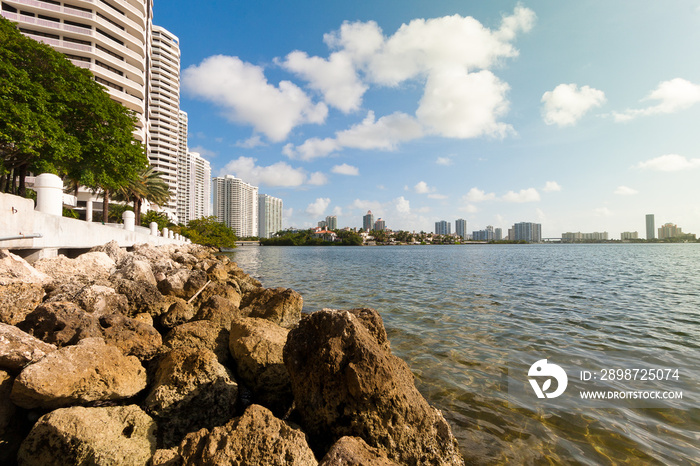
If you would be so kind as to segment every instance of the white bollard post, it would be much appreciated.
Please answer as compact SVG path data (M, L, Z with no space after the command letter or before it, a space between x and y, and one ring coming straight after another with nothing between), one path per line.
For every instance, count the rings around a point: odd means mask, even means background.
M52 215L61 216L63 204L63 181L56 175L47 173L43 173L35 178L34 188L37 193L37 203L36 210L40 212Z
M171 230L169 230L168 233L168 237L169 239L173 239L174 237L174 232Z
M162 234L164 238L168 238L169 231L168 228L164 227L162 231Z
M153 236L158 236L158 225L156 222L152 222L149 224L150 230L150 234Z
M89 199L86 203L86 222L92 222L93 220L93 201Z
M122 216L124 228L124 230L129 231L135 231L135 213L132 211L127 210L123 212Z

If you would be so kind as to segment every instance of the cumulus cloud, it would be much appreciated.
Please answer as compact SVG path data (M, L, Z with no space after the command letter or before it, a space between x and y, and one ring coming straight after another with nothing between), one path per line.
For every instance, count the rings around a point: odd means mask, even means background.
M245 140L235 142L235 147L248 148L248 149L266 145L262 140L261 136L256 134Z
M220 176L231 174L253 185L264 185L268 186L293 187L302 185L306 183L311 184L324 184L327 180L322 173L315 173L310 176L302 169L292 167L284 162L278 162L272 165L266 166L260 166L256 165L256 159L249 157L239 157L238 159L232 160L223 168L220 171Z
M393 201L395 206L396 211L401 214L410 214L411 211L410 206L410 202L402 196L398 197L400 198L397 198Z
M309 175L307 183L311 185L323 185L327 184L328 180L327 176L321 172L314 172Z
M522 203L531 202L535 202L540 200L540 196L538 192L535 188L529 188L518 191L520 192L508 191L501 199L507 202Z
M294 144L290 143L286 144L282 150L283 154L293 159L298 159L306 161L312 160L316 158L325 157L340 149L340 147L336 140L332 138L326 138L322 139L316 138L310 138L300 145L295 147Z
M427 184L426 182L422 181L421 181L414 186L414 192L421 194L425 194L429 193L433 191Z
M324 123L329 108L323 103L314 103L304 91L290 81L282 81L276 86L268 82L262 68L242 61L237 57L218 55L206 58L198 65L192 65L182 72L182 88L191 95L222 107L225 116L236 123L249 125L275 142L283 141L295 126L307 123Z
M692 169L700 167L700 158L690 159L677 154L667 154L656 158L641 162L637 166L638 168L659 171L671 172Z
M308 214L315 217L319 217L323 215L330 204L331 200L328 198L317 198L314 202L308 205L305 211Z
M359 176L359 170L358 168L345 163L334 166L331 170L331 172L338 174L346 175L351 176Z
M665 114L674 113L689 108L700 101L700 85L692 83L682 78L676 78L671 80L662 82L648 95L642 101L657 101L658 104L640 109L628 109L621 113L615 112L613 115L616 121L621 122L630 120L640 116L647 116L657 114Z
M632 188L625 186L620 186L613 192L615 193L613 194L626 196L638 194L638 191Z
M485 191L481 190L476 187L474 187L464 196L464 200L470 203L487 201L495 199L495 193L485 193Z
M217 152L207 149L200 145L197 146L189 148L189 152L195 152L200 154L201 156L210 158L214 158L217 156Z
M543 118L545 123L549 125L555 124L561 127L574 125L584 114L593 108L601 106L606 100L604 92L587 86L583 86L579 89L577 85L573 84L560 84L552 91L545 92L541 100L544 104L543 111Z
M449 166L453 164L451 157L447 156L449 157L438 157L436 160L436 164L445 166Z
M562 187L555 181L547 181L543 189L541 189L545 192L557 192L562 190Z
M399 143L422 137L423 133L421 126L412 116L399 112L389 115L376 120L374 112L370 111L362 122L348 129L336 134L336 141L340 146L354 148L367 149L395 150Z
M448 196L446 195L436 193L432 193L428 195L428 198L433 199L439 200L443 200L448 198Z

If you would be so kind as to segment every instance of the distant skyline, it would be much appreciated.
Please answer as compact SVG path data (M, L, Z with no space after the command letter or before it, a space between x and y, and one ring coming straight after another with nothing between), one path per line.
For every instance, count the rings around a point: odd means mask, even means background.
M211 162L213 176L234 175L260 187L260 192L284 199L285 226L310 227L329 215L338 215L338 226L360 226L368 209L393 229L431 231L436 221L466 218L469 232L491 226L506 228L518 222L541 222L544 238L570 231L608 231L612 239L624 231L645 232L645 214L654 213L657 225L672 222L688 232L700 233L700 184L700 135L697 130L700 112L700 1L547 2L543 0L516 2L386 0L382 2L272 2L209 1L192 8L191 2L154 0L154 21L179 37L182 54L182 109L189 113L189 147Z

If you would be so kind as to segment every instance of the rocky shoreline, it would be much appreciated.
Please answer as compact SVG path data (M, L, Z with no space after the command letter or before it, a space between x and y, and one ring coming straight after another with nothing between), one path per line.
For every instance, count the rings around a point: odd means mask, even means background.
M61 256L30 264L6 250L0 250L0 464L41 465L89 464L100 465L464 465L456 440L441 413L427 403L415 387L412 373L404 362L392 354L381 317L372 309L324 310L302 315L302 296L288 288L267 289L225 257L199 245L165 246L136 245L129 253L113 242L72 259Z

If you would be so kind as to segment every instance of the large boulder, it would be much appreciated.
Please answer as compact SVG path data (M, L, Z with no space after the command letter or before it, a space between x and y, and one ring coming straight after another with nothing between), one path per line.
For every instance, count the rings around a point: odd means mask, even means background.
M342 436L359 436L370 446L385 452L389 458L404 464L439 464L464 465L456 441L449 426L439 411L431 407L416 389L412 373L404 361L391 354L381 317L372 308L343 311L325 309L304 317L297 327L290 332L284 350L284 361L290 375L296 408L300 415L302 424L320 454L325 452Z
M136 315L142 313L147 313L155 317L163 313L164 309L163 301L164 300L162 295L155 286L149 283L118 278L114 278L112 281L114 288L117 292L126 296L129 305L128 312L130 316Z
M5 433L5 429L8 427L16 409L14 404L10 400L10 396L13 380L10 374L4 371L0 370L0 436Z
M238 392L238 386L229 370L219 363L217 356L211 350L181 347L171 351L159 360L152 385L144 403L145 410L158 418L159 430L163 444L167 447L171 447L179 443L186 434L202 428L209 428L226 423L233 416Z
M109 256L114 262L118 264L122 260L130 254L126 250L120 247L117 241L113 240L103 245L94 247L88 252L103 252Z
M65 283L54 286L47 287L48 295L44 302L70 301L74 303L90 314L95 315L101 315L119 312L124 313L128 312L129 304L125 296L116 292L114 288L110 286L108 282L83 285L76 283Z
M107 279L115 268L115 261L103 252L88 252L79 256L74 259L70 259L62 255L56 257L40 259L33 265L36 269L49 275L52 279L60 281L77 281L89 283L95 280Z
M41 303L45 295L44 288L39 284L19 282L4 285L0 285L0 322L12 325L15 325L20 322Z
M0 464L15 464L17 451L23 438L21 430L17 428L17 422L16 409L15 405L11 402L10 397L13 381L11 375L4 371L0 370Z
M221 363L224 364L230 359L229 350L229 331L225 328L217 324L207 321L192 321L175 327L165 335L163 351L167 351L178 348L206 349L213 352Z
M235 302L218 295L213 295L207 301L200 305L198 310L194 317L194 320L206 320L217 324L228 329L231 327L231 321L235 318L242 317L241 312ZM238 296L239 300L240 303L240 296Z
M39 360L48 354L56 350L56 345L48 344L38 339L14 326L0 323L0 369L6 370L17 373L22 370L25 366Z
M350 437L346 436L338 440L331 448L319 463L319 466L363 466L367 465L378 466L401 466L387 457L386 453L376 448L370 447L363 439L356 437Z
M303 300L300 294L291 289L279 288L272 289L256 288L255 290L248 293L241 305L241 312L248 317L256 317L266 319L279 325L286 328L292 328L299 322L303 305Z
M255 318L246 318L232 321L229 343L230 352L235 362L236 373L240 380L253 391L253 401L267 407L282 417L291 405L293 400L289 375L283 361L283 351L289 330L263 319Z
M163 301L163 310L158 320L161 326L167 329L171 329L179 325L186 323L193 319L196 313L196 310L194 306L183 299L173 296L166 296Z
M34 311L27 315L24 321L16 325L24 331L45 342L61 346L73 345L86 338L102 337L102 331L96 318L83 310L74 303L70 302L49 302L37 307Z
M113 401L132 397L146 387L146 371L137 358L133 356L124 356L119 349L111 345L106 345L102 339L91 338L81 341L78 345L65 347L49 354L39 361L24 368L18 377L14 381L11 398L16 405L28 409L39 408L52 409L98 401Z
M0 286L16 283L44 284L53 280L50 276L40 271L33 267L21 257L10 252L6 249L0 249Z
M185 465L240 465L238 464L277 466L314 466L318 464L303 432L278 419L267 409L258 405L250 405L242 416L231 420L223 426L213 428L210 432L204 429L188 435L179 447L179 453Z
M229 302L235 307L239 307L241 302L241 293L240 288L235 281L225 282L217 281L213 281L209 285L205 287L196 300L200 305L205 304L213 297L217 296Z
M137 256L129 255L122 260L119 264L118 267L112 275L113 280L118 278L149 283L154 286L157 286L157 282L154 275L150 262Z
M162 343L162 338L160 334L154 327L139 320L130 318L120 314L107 314L109 315L100 316L98 322L103 331L104 337L106 342L117 347L126 355L133 355L143 361L151 359L155 355Z
M166 275L166 277L158 282L158 290L164 295L175 296L187 300L191 298L205 286L208 280L206 273L200 270L192 270L185 268L179 268Z
M73 407L55 410L41 417L34 426L27 437L22 443L18 456L19 463L28 466L61 466L69 464L116 466L127 465L146 466L156 450L155 422L136 405L108 407Z

